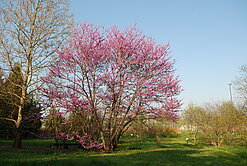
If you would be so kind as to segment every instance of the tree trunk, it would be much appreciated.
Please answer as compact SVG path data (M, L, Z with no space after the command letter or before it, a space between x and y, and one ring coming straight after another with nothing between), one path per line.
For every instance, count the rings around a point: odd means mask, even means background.
M20 129L18 128L16 128L14 142L13 147L17 149L23 148L22 147L22 134Z
M197 143L197 136L198 132L195 132L194 135L194 145L198 144Z
M114 139L116 140L112 141L112 149L113 151L117 148L118 142L120 140Z
M105 144L103 146L105 151L107 152L111 152L115 150L117 146L117 143L114 141L110 141L109 140L105 141Z
M17 119L15 123L16 128L15 131L15 136L14 143L13 147L18 149L22 148L22 134L21 129L22 117L23 119L22 115L24 107L24 106L26 99L26 87L22 87L22 94L20 100L20 104L18 110L18 115ZM25 80L27 79L22 79Z
M105 139L105 137L103 133L101 131L101 137L103 145L103 147L106 152L110 152L114 151L117 147L118 143L120 137L119 136L116 138L112 139L112 140L108 138L109 139Z

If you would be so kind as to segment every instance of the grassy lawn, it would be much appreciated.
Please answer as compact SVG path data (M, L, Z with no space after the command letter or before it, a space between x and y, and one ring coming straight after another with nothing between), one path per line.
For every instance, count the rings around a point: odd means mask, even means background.
M49 148L49 145L55 141L51 140L24 140L23 144L24 148L20 150L10 149L11 141L0 140L0 166L11 165L28 165L33 166L38 165L51 166L56 165L60 166L67 165L83 165L88 166L92 165L105 166L125 166L145 166L149 165L160 166L166 165L183 166L194 166L210 165L214 166L239 165L247 166L247 146L224 146L220 147L204 146L194 146L191 144L186 145L185 140L168 138L170 139L163 138L162 144L157 144L153 139L131 138L125 138L120 143L118 150L113 153L105 153L87 152L80 150L75 151L54 149Z

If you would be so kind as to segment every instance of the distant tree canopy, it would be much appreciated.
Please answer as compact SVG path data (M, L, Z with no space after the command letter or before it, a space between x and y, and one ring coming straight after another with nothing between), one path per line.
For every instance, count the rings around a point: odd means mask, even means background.
M184 111L183 116L184 124L188 130L192 132L194 138L194 142L197 143L198 136L204 139L203 141L212 143L213 145L218 146L222 145L223 143L228 144L234 144L236 140L238 141L244 140L242 141L247 141L247 136L246 132L247 132L246 124L247 117L245 113L240 109L234 106L232 102L224 102L220 103L208 104L204 107L200 107L195 105L189 105Z

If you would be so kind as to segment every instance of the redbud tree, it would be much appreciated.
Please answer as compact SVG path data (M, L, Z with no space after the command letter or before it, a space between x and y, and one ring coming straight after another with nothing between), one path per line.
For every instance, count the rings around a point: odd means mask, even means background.
M169 44L163 45L158 44L150 37L145 36L135 25L122 30L115 26L110 28L105 28L101 26L95 26L87 24L82 24L73 30L69 43L56 53L57 61L51 64L49 68L50 74L43 79L47 86L43 90L50 102L50 106L59 109L61 114L70 114L75 112L88 122L82 126L87 129L83 134L76 131L76 138L85 144L81 138L86 136L92 140L90 146L96 145L96 141L106 151L112 151L117 147L119 139L134 121L142 119L154 119L162 117L167 117L173 120L178 119L177 112L181 104L180 100L177 98L181 91L178 78L174 73L174 61L169 54Z

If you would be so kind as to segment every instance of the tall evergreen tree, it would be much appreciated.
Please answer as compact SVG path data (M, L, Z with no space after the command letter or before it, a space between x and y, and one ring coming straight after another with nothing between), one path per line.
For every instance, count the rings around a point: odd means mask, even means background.
M40 113L41 109L38 107L37 103L33 100L31 96L28 96L26 101L25 102L23 117L23 121L18 129L17 129L11 121L5 121L11 119L16 119L18 115L17 111L18 109L18 104L20 96L22 92L21 86L23 83L22 77L21 68L20 64L16 63L13 68L8 77L4 80L2 76L2 78L0 83L1 88L0 97L0 117L4 117L5 118L1 118L0 123L1 124L0 129L1 134L0 137L3 138L15 138L14 145L15 146L18 144L22 145L21 144L20 139L21 141L22 134L25 134L22 136L30 136L30 133L36 133L41 126Z

